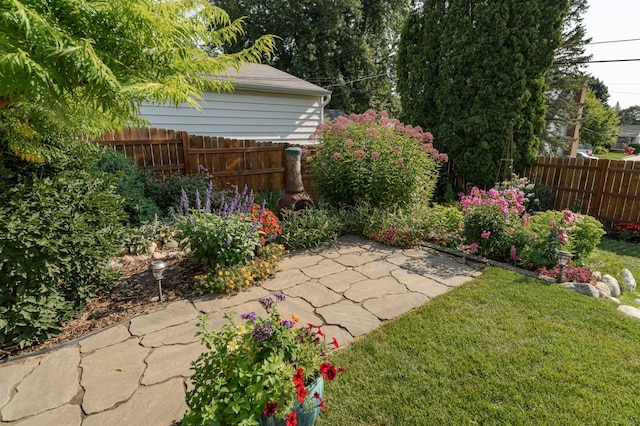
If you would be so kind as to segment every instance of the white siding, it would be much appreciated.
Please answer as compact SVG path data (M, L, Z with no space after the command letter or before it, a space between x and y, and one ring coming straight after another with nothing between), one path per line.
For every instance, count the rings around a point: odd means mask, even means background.
M310 96L237 90L232 93L204 93L200 111L183 104L178 107L145 105L141 108L140 116L150 122L152 127L186 131L191 134L263 141L284 142L303 144L308 142L309 137L323 118L322 96Z

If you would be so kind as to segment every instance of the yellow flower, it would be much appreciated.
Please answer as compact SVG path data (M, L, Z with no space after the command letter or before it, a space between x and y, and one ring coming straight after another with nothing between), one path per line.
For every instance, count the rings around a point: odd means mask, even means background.
M219 276L222 276L223 274L222 270L219 270L218 273Z
M270 268L269 270L268 268L266 271L267 274L270 274L271 272Z
M225 276L229 276L230 275L230 271L225 271Z

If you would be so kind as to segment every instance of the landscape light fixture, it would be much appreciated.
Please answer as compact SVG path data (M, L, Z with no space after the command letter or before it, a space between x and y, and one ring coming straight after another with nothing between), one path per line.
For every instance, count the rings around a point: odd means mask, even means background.
M153 274L154 278L158 281L159 301L162 302L163 300L161 282L163 278L163 274L166 267L165 261L157 260L152 262L149 268Z
M562 282L563 270L568 264L572 257L572 253L562 250L556 250L557 261L559 266L559 270L557 278L557 283L561 283Z

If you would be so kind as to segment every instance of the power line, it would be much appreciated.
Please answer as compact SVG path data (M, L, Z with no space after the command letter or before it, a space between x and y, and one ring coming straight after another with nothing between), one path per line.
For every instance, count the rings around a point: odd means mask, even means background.
M608 41L592 42L586 44L592 45L599 44L603 44L616 43L625 42L640 41L640 38L637 38L633 39L628 39L612 40Z
M566 61L554 62L554 65L573 65L584 64L605 63L628 62L635 62L640 61L640 59L617 59L613 60L601 60L579 61L575 61L577 62L570 61Z

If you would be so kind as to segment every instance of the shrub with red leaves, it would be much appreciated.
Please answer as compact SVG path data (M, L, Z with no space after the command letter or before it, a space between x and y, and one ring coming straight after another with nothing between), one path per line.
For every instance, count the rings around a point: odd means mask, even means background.
M591 272L587 269L583 267L576 267L569 265L564 268L562 278L562 282L569 282L588 283L595 284L596 281ZM543 267L537 269L536 272L539 275L557 278L559 271L558 267L550 269Z

